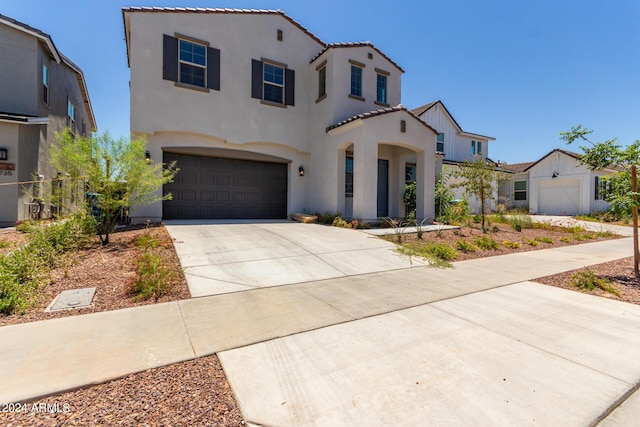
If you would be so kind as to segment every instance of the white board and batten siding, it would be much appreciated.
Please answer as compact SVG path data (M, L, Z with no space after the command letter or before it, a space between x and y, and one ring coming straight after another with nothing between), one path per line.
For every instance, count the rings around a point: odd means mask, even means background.
M586 214L593 211L597 206L598 210L605 210L609 205L602 201L595 202L595 178L596 174L585 166L579 164L577 159L562 152L558 151L552 153L529 169L529 189L531 197L529 208L532 213L554 215L571 215Z
M420 115L420 118L440 133L444 133L444 149L445 159L449 160L462 161L468 160L473 161L474 157L471 153L471 144L472 138L460 135L459 131L443 109L441 105L436 105ZM482 155L485 159L488 155L488 140L479 138L474 140L482 142Z

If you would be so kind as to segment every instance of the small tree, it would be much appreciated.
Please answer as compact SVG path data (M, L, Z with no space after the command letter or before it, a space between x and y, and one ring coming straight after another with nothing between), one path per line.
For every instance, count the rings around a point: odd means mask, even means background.
M158 190L166 183L171 182L178 170L175 163L167 165L152 162L146 155L146 141L138 137L130 140L122 138L114 140L107 132L92 138L75 137L68 129L61 134L56 135L55 143L50 147L50 160L53 167L73 180L84 178L87 184L86 191L93 194L94 214L98 215L98 232L101 242L106 245L109 241L109 236L115 215L124 209L170 199L172 194L158 195Z
M634 270L636 277L640 276L639 262L640 258L638 251L638 215L637 166L640 162L640 139L625 148L619 145L616 138L611 139L601 142L592 142L586 137L594 131L576 125L568 132L561 132L559 137L569 145L578 139L588 142L591 146L579 146L583 152L579 159L580 164L588 166L591 170L602 170L613 165L621 169L617 176L613 179L615 190L608 195L607 201L622 210L626 206L631 206L634 232Z
M483 232L485 229L485 223L486 203L491 200L495 200L497 193L499 183L506 178L506 174L494 165L483 158L478 158L474 161L466 161L455 171L450 175L458 181L450 185L455 188L464 187L464 195L477 197L481 205L481 221Z

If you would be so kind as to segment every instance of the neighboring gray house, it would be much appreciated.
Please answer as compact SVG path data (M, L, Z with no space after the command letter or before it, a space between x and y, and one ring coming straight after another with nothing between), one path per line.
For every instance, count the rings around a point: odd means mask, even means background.
M53 180L58 177L48 164L48 148L57 133L68 127L77 135L90 136L96 125L84 77L80 68L58 51L49 35L6 16L0 15L0 202L0 226L10 226L31 216L46 217L54 213L57 207L37 203L51 187ZM68 184L59 179L54 184L58 189ZM74 198L80 198L82 194L74 194Z

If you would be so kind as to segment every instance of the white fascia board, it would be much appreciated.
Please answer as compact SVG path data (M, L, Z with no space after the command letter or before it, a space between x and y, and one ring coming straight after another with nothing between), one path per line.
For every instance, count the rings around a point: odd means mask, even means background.
M464 132L459 132L459 135L463 136L468 137L479 139L483 139L489 141L495 141L495 138L487 136L472 133Z

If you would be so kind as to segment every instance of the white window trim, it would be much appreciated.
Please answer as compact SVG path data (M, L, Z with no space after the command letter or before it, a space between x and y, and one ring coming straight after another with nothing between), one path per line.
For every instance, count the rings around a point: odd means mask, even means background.
M519 181L514 181L514 201L518 201L519 202L528 200L528 188L527 181L525 180L517 180ZM518 182L524 182L525 185L525 189L523 190L516 190L516 183L520 183ZM516 200L515 195L517 193L524 193L525 197L523 200Z
M263 101L280 105L285 105L286 103L285 97L286 97L285 89L286 85L286 67L281 65L266 61L263 61L262 80L263 88L262 92L263 96L262 97ZM279 84L274 82L269 82L265 80L265 68L267 65L275 67L282 69L283 79L283 83ZM282 94L282 102L278 102L270 100L265 100L265 93L264 86L269 85L281 88Z
M350 64L350 89L349 94L354 97L362 98L363 96L363 69L365 68L357 64L351 63ZM355 68L360 70L360 74L359 85L360 94L356 94L352 92L353 86L353 79L352 70Z

